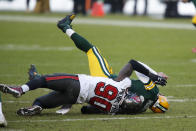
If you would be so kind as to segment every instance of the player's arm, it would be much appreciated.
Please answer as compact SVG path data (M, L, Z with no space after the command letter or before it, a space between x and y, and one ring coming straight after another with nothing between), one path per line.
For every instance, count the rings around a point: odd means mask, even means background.
M162 86L166 85L167 82L165 78L161 76L157 75L153 73L141 63L137 61L132 59L132 60L129 61L120 71L118 77L114 80L119 81L123 80L126 77L130 77L133 71L136 71L143 74L147 76L154 82L157 84L162 85Z
M116 81L120 81L127 77L130 77L133 71L132 66L130 63L127 63L120 71L117 77L118 78L115 78Z

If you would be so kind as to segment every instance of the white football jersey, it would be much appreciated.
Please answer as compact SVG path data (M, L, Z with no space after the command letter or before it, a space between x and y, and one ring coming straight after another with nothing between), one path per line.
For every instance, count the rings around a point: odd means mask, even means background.
M113 113L117 112L119 108L119 106L124 98L126 89L129 87L131 87L131 81L128 77L119 82L114 81L113 79L102 77L97 77L80 74L77 76L79 77L80 85L80 93L77 100L77 103L82 103L86 102L102 110L103 111Z

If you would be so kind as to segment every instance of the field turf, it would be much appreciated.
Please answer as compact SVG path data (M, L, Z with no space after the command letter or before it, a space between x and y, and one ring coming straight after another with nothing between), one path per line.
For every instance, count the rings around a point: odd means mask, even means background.
M0 129L4 131L62 131L66 130L75 131L106 131L110 130L115 131L128 131L133 130L138 131L142 131L146 130L151 131L158 130L163 131L167 130L176 131L188 131L196 129L196 109L196 54L192 53L192 48L196 47L196 30L186 30L133 27L104 26L98 25L74 24L73 29L86 38L100 49L116 73L120 70L123 65L133 58L141 61L149 65L157 71L165 72L169 77L168 83L166 87L160 87L160 91L168 97L170 101L170 107L168 112L164 114L154 114L149 110L143 114L135 115L83 115L79 112L82 105L75 105L69 113L64 116L55 114L56 109L44 110L41 115L30 117L23 117L15 115L18 108L30 106L34 99L49 92L49 90L44 89L40 89L27 93L20 98L16 99L9 95L2 94L3 104L3 111L8 122L8 127ZM89 74L87 57L84 53L78 50L70 39L57 28L55 23L42 23L26 22L4 21L0 21L0 83L17 85L25 83L28 78L27 71L30 64L35 64L41 74L60 73L80 73ZM155 21L147 18L112 16L112 15L105 18L114 20L118 19L145 21ZM44 17L57 17L62 18L64 14L48 14ZM191 20L170 20L177 23L191 23ZM8 12L1 12L0 14L13 15L12 13ZM15 13L14 15L22 15L27 16L27 14L19 13ZM162 20L162 22L171 22L168 20ZM133 78L137 79L134 74Z

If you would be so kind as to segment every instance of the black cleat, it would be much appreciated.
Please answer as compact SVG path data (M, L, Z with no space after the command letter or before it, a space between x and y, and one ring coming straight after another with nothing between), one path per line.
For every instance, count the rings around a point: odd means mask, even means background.
M28 72L29 78L29 80L37 79L41 77L42 76L38 73L36 68L34 64L31 64Z
M31 116L35 115L40 114L43 109L39 106L36 105L31 107L26 108L22 108L17 111L17 114L21 116Z
M74 14L70 15L68 15L57 23L58 28L60 29L65 33L67 29L71 29L71 23L73 19L74 19L76 15Z

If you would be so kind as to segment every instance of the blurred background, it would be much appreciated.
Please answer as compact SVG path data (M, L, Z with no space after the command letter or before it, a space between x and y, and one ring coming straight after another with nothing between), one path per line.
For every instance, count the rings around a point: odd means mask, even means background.
M0 0L0 11L23 11L39 13L58 12L73 12L77 14L79 13L85 16L85 15L102 16L106 15L110 13L116 14L120 14L134 16L139 15L148 16L152 16L158 18L165 18L169 17L180 18L189 18L196 14L196 10L192 2L183 3L182 1L178 0Z

